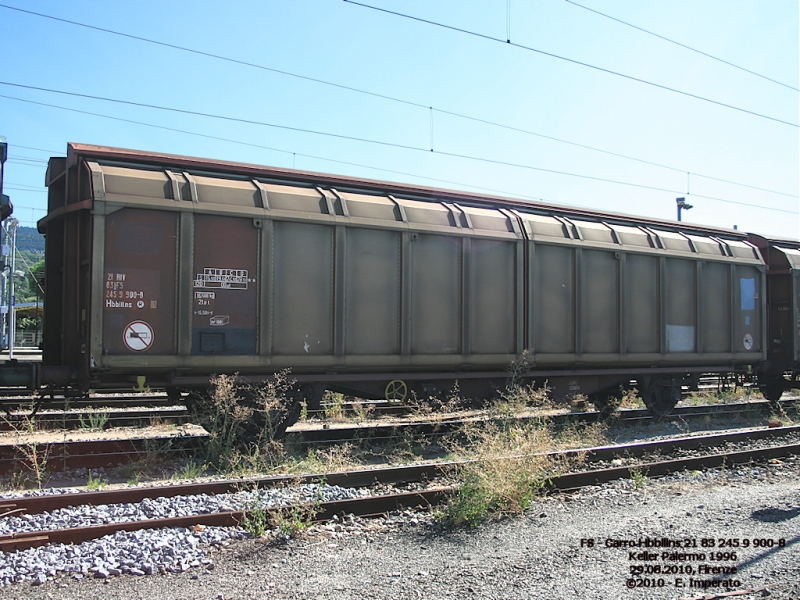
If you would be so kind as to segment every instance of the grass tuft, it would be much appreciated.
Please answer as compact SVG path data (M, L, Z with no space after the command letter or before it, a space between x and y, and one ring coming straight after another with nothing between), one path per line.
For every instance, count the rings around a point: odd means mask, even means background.
M97 431L104 429L109 421L109 411L101 409L95 410L91 407L87 407L87 411L86 419L84 419L84 415L79 414L80 427L82 430Z
M438 517L439 522L446 526L475 526L490 519L524 511L536 496L542 493L549 479L566 468L546 453L554 446L554 439L551 429L545 421L523 423L497 421L466 429L464 444L452 449L458 458L471 460L457 469L453 476L458 482L455 493Z
M194 479L202 476L206 472L207 466L205 463L193 460L189 460L175 473L172 478L178 480Z
M629 468L630 479L633 485L634 489L639 489L643 488L646 484L648 480L646 473L640 469L636 467Z
M99 491L107 485L107 482L103 481L101 477L95 477L91 469L89 472L86 486L88 491Z

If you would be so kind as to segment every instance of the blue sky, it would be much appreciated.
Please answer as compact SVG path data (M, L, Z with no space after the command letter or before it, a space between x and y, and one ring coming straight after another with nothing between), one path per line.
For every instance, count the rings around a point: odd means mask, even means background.
M44 177L47 157L63 153L70 141L247 162L491 193L675 220L675 196L685 196L694 207L684 220L791 238L800 237L797 127L515 47L335 0L207 2L134 2L0 0L1 82L143 103L411 147L405 148L0 85L0 132L10 143L5 182L21 223L31 225L45 214ZM512 42L635 77L797 125L798 92L612 21L564 0L368 0L369 4L505 40L509 32ZM706 52L797 89L798 85L798 3L793 0L686 0L664 1L574 0L583 5ZM2 7L14 7L197 50L395 98L391 100L30 15ZM531 132L514 131L448 114L457 113ZM114 119L68 111L64 108L107 115Z

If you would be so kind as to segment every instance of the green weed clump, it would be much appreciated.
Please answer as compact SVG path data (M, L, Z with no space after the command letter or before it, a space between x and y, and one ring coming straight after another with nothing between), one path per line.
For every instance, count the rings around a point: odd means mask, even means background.
M106 410L94 410L89 406L85 420L83 415L79 414L80 427L82 430L97 431L104 429L109 421L109 412Z
M620 408L624 408L635 409L644 408L645 406L643 399L638 395L638 391L635 387L631 389L626 390L621 399Z
M237 376L221 375L212 379L210 392L199 396L196 411L197 420L210 434L202 462L221 471L245 474L267 470L284 459L283 446L278 440L285 429L286 418L297 400L292 390L293 384L288 370L277 373L271 380L259 385L243 384Z
M194 479L200 477L205 473L207 466L205 463L193 460L189 460L173 475L173 479L179 480Z
M324 396L322 401L325 418L332 421L344 421L344 411L345 397L342 393L327 391Z
M272 520L279 534L284 539L294 538L298 536L308 529L312 524L318 510L315 504L314 506L294 506L283 509L278 509L272 513Z
M629 468L630 479L633 485L634 489L640 489L644 487L648 481L647 474L640 469L636 467Z
M466 431L466 442L453 452L457 457L471 461L460 466L454 476L458 482L456 490L447 505L439 515L439 522L446 526L475 526L491 518L521 512L528 508L535 497L543 491L549 479L560 470L560 465L545 453L553 447L554 441L549 427L542 422L520 424L493 422Z
M254 499L245 507L244 514L239 525L253 537L264 537L272 531L280 539L284 541L298 536L310 527L319 511L321 498L319 494L310 504L296 504L289 506L269 509L259 504L257 493Z
M242 528L254 537L262 537L268 533L270 520L268 512L262 507L258 506L254 506L245 512L243 518L240 524Z
M89 472L86 486L88 491L98 491L105 487L108 484L99 476L95 477L91 469Z

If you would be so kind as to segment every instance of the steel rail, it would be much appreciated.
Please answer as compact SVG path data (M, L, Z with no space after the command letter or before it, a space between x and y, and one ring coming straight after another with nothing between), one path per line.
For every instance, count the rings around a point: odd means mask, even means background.
M246 510L162 519L151 519L113 524L15 534L0 536L0 550L8 551L24 549L54 543L77 543L122 531L132 531L153 528L207 526L229 526L241 524L247 515ZM321 503L317 505L303 505L315 513L314 519L320 521L327 520L336 514L352 514L360 516L373 516L412 506L431 506L442 502L456 489L454 485L419 491L383 495ZM650 477L658 477L688 469L699 469L732 466L800 454L800 443L774 447L643 464L636 468ZM567 491L631 477L631 470L628 466L557 476L548 481L547 488L551 490ZM264 509L271 514L278 513L287 507Z
M47 458L48 467L62 469L111 467L131 462L153 453L162 454L188 450L201 439L209 436L201 427L196 432L182 431L180 424L174 433L124 439L68 440L49 442L27 441L24 433L16 443L8 443L0 445L0 473L10 472L19 467L21 460L26 460L27 452L34 447L38 455Z
M28 394L18 394L3 396L0 388L0 403L4 411L23 410L33 404L38 404L44 409L57 407L61 409L67 406L71 409L75 409L91 407L112 407L120 405L127 407L172 406L183 403L173 401L164 393L152 393L132 394L127 392L120 394L93 394L86 396L65 397L60 395L52 397L47 396L33 397Z
M694 457L640 464L635 465L635 469L648 477L661 477L685 470L696 470L734 466L800 454L800 443L786 445ZM563 475L552 479L549 488L565 491L631 477L631 466L619 467Z
M161 454L172 454L191 448L200 438L196 435L171 435L148 438L59 441L37 444L37 451L49 457L49 464L62 469L73 468L106 468L139 460L143 455L155 452ZM492 417L483 416L470 419L452 419L448 420L339 427L327 429L292 431L295 436L302 436L299 442L305 444L331 444L360 438L372 440L390 440L411 431L417 435L429 437L440 436L455 430L468 422L477 423L492 421ZM692 419L702 416L747 412L767 413L771 408L770 403L762 402L683 407L670 418ZM25 454L25 441L18 444L0 444L0 472L9 472L18 466L18 462ZM593 422L603 418L598 412L574 413L546 417L556 424L569 423L578 420L585 422ZM643 409L620 411L616 418L622 422L648 421L654 418ZM152 412L152 417L163 418L172 414L162 410ZM540 415L519 418L519 422L541 419ZM788 406L795 400L786 400L784 405Z
M43 426L64 429L79 429L88 428L93 419L103 419L104 427L144 425L155 419L176 423L189 418L189 412L185 406L178 407L154 407L142 409L136 408L129 408L98 407L93 410L46 411L39 411L33 419L26 414L19 414L13 413L0 421L0 431L14 431L17 425L24 426L32 419L38 428Z
M101 505L139 502L147 498L231 493L250 488L284 487L288 485L320 482L345 487L366 487L376 484L405 484L435 480L472 461L433 462L391 467L299 475L281 475L242 479L232 479L184 484L130 488L0 499L0 511L13 509L35 514L72 506L87 505ZM800 433L800 425L717 434L713 434L617 445L554 451L545 454L550 457L562 459L582 458L594 462L622 457L635 458L652 454L670 452L680 449L690 450L746 441L782 437Z
M178 527L211 526L233 526L240 525L247 515L247 511L226 512L159 519L150 519L120 523L54 530L41 531L0 536L0 551L20 550L52 543L78 543L112 534L121 531ZM452 488L435 488L422 491L383 495L319 503L318 505L302 505L314 513L313 520L318 521L328 520L336 514L353 514L365 517L383 514L397 509L423 505L428 506L440 503ZM276 507L263 509L270 514L277 514L288 507Z
M371 440L398 437L402 437L406 431L412 431L416 434L423 436L441 435L452 431L468 423L480 423L495 420L490 416L473 417L475 418L430 420L411 422L399 422L383 424L369 424L311 429L301 429L295 426L287 431L287 435L292 435L299 438L298 442L305 444L318 444L335 443L362 438ZM606 419L612 419L618 422L640 422L725 415L754 412L760 414L768 414L773 410L770 402L765 400L749 402L678 407L672 414L662 417L655 417L649 413L647 409L624 409L607 416L599 412L582 412L546 416L538 415L525 416L515 418L521 423L540 420L544 418L557 425L577 421L587 423L597 422ZM798 400L794 398L780 401L779 406L788 408Z

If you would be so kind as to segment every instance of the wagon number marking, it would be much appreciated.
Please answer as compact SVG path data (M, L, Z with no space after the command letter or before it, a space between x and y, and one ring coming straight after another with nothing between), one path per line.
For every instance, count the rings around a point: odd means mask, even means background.
M131 350L135 352L141 352L149 349L152 345L154 338L154 333L152 327L147 323L143 321L133 321L126 326L124 331L123 338L125 345Z

